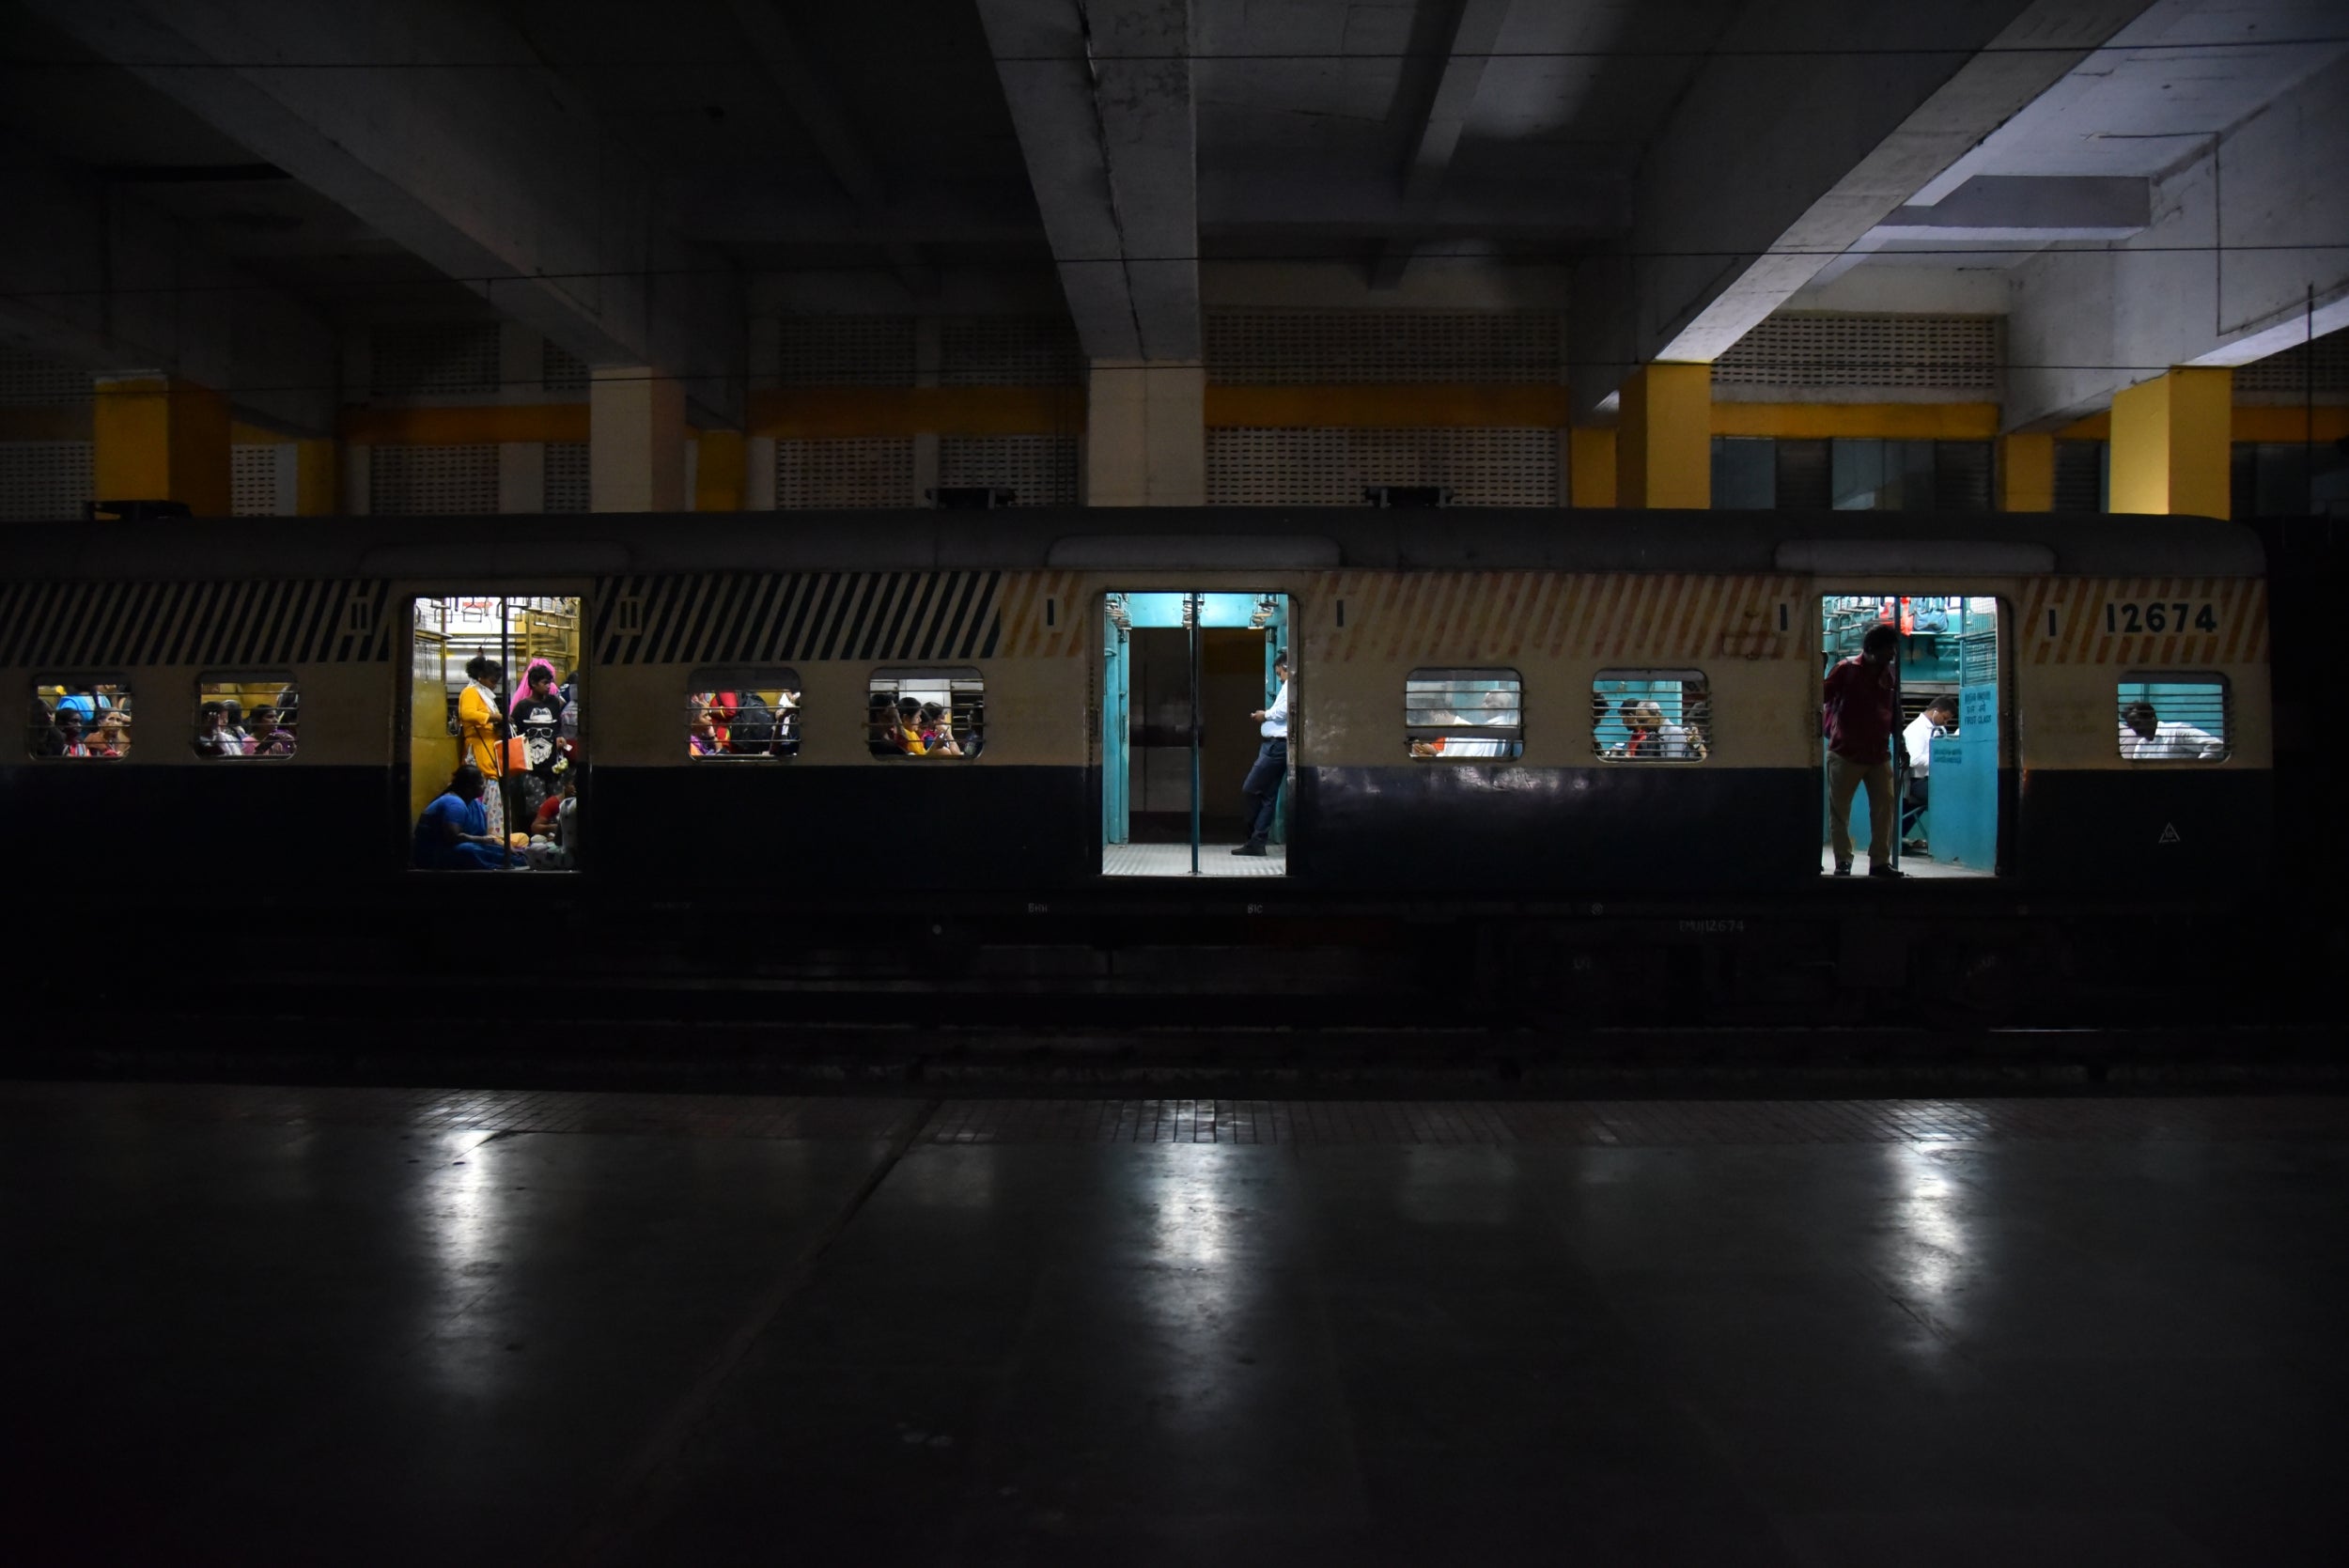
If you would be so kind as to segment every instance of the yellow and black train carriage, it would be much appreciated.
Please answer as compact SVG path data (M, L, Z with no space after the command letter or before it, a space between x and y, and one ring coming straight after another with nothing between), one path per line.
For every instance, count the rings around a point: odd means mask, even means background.
M1590 919L1649 918L1648 937L1814 931L1833 950L1855 922L1990 923L2045 894L2100 901L2105 927L2150 896L2221 912L2263 885L2274 813L2264 557L2248 529L2183 519L1244 510L258 521L11 531L0 546L0 674L27 702L24 741L0 753L0 799L18 824L19 886L80 939L199 913L261 941L316 941L319 921L408 925L480 906L594 933L692 925L891 934L957 925L982 947L999 924L1048 913L1073 945L1117 943L1121 920L1180 916L1443 918L1482 931L1460 948L1539 965L1591 938ZM1902 632L1905 719L1947 696L1963 719L1919 744L1931 786L1899 804L1903 883L1862 891L1828 878L1819 678L1879 624ZM413 821L465 758L490 763L501 831L554 840L553 799L573 800L565 851L485 878L414 869ZM1277 651L1288 656L1287 749L1268 855L1233 856L1251 826L1240 783L1257 757ZM567 697L561 734L525 733L513 709L538 663ZM1040 964L1034 983L1098 984L1103 966ZM1441 993L1456 969L1405 965Z

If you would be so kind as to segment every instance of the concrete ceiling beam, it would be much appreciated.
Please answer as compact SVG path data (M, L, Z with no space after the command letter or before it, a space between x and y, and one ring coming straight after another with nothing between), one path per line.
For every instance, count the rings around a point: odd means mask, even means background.
M196 240L169 215L130 194L105 174L63 163L26 145L0 144L0 203L9 219L0 229L0 334L45 357L97 372L149 367L225 393L238 415L296 435L331 434L338 407L339 345L333 324L307 303L240 269Z
M694 418L725 425L741 419L743 316L740 283L721 256L677 238L650 171L604 130L577 90L542 64L491 7L321 7L303 0L227 0L199 7L161 0L28 0L52 23L196 114L251 151L350 210L394 242L596 366L650 366L683 380ZM467 61L474 70L433 70L443 61ZM478 69L480 63L507 60L512 70Z
M2143 0L1962 0L1925 10L1851 0L1760 0L1743 12L1719 44L1724 55L1701 69L1644 159L1631 233L1619 247L1579 267L1572 308L1572 402L1581 415L1602 411L1634 368L1654 361L1707 362L1719 356L1984 137L2046 90L2145 8Z
M1196 361L1203 346L1198 277L1198 184L1189 0L979 0L978 8L1029 173L1034 197L1081 343L1091 360Z
M1398 180L1404 207L1415 210L1432 206L1443 188L1466 126L1473 112L1489 59L1498 46L1513 0L1455 0L1441 62L1409 140ZM1371 281L1375 287L1391 288L1400 286L1417 245L1408 236L1395 235L1383 241L1372 265Z

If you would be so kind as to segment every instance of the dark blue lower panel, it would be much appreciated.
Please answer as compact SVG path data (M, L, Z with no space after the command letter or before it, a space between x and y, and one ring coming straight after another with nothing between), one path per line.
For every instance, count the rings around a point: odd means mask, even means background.
M927 889L1019 891L1067 886L1097 876L1098 810L1085 768L910 761L864 768L723 762L686 768L596 768L583 806L584 865L597 881L644 889L722 890L754 897L765 890L786 901L824 897L829 890L851 890L864 898Z
M14 826L13 864L35 889L70 887L79 892L216 893L223 902L257 901L291 889L350 884L385 874L403 851L394 778L386 768L252 761L168 768L104 763L60 763L0 769L0 815Z
M2015 842L2017 865L2032 885L2084 891L2142 891L2173 894L2200 890L2238 890L2264 885L2271 876L2274 840L2274 776L2270 770L2221 764L2203 768L2156 766L2135 768L2067 771L2028 770L2020 782Z
M1710 767L1544 768L1421 765L1357 768L1299 768L1291 832L1292 872L1323 887L1534 893L1773 888L1813 881L1819 873L1819 780L1808 769L1736 769Z

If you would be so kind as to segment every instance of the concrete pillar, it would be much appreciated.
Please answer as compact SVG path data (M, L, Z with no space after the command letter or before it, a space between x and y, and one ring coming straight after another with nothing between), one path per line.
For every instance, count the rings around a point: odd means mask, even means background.
M539 514L545 511L546 448L543 442L500 442L498 449L498 511L503 514Z
M2013 434L1999 437L1998 447L1998 509L2004 512L2045 512L2053 510L2055 465L2054 437L2050 434Z
M1612 508L1616 504L1616 432L1611 428L1577 427L1568 431L1568 499L1572 507Z
M353 518L371 516L372 505L371 495L372 446L366 443L346 444L341 451L339 463L343 515Z
M940 433L934 430L917 430L912 437L912 494L915 506L929 505L929 498L941 482L941 452ZM926 313L916 318L914 386L932 387L940 386L942 363L942 328L941 319L935 313Z
M681 382L650 367L595 368L590 383L590 509L599 512L678 511L684 509L686 405Z
M1626 508L1708 508L1710 505L1710 365L1657 362L1641 367L1623 385L1616 442L1616 505Z
M2110 506L2115 513L2192 514L2222 519L2229 518L2232 416L2232 369L2182 367L2116 394L2111 408Z
M137 371L96 378L93 425L95 492L97 500L172 500L186 503L196 516L222 518L231 516L231 418L225 395L158 372Z
M303 439L293 443L296 464L294 515L306 517L334 515L342 509L339 483L337 442L332 438Z
M692 510L729 512L744 510L747 474L745 439L741 432L724 429L701 431L697 443L698 452Z
M1206 505L1205 366L1197 362L1095 361L1091 367L1084 463L1085 505L1097 506L1194 506Z
M775 438L753 436L745 440L745 510L770 511L777 509L778 451Z

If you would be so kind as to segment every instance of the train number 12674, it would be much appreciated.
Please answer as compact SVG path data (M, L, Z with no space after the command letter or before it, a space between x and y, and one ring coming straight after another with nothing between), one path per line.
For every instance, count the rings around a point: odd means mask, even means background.
M2194 631L2215 632L2219 629L2214 606L2206 601L2199 605L2182 601L2165 603L2155 601L2142 604L2135 602L2108 602L2105 608L2106 629L2108 633L2132 634Z

